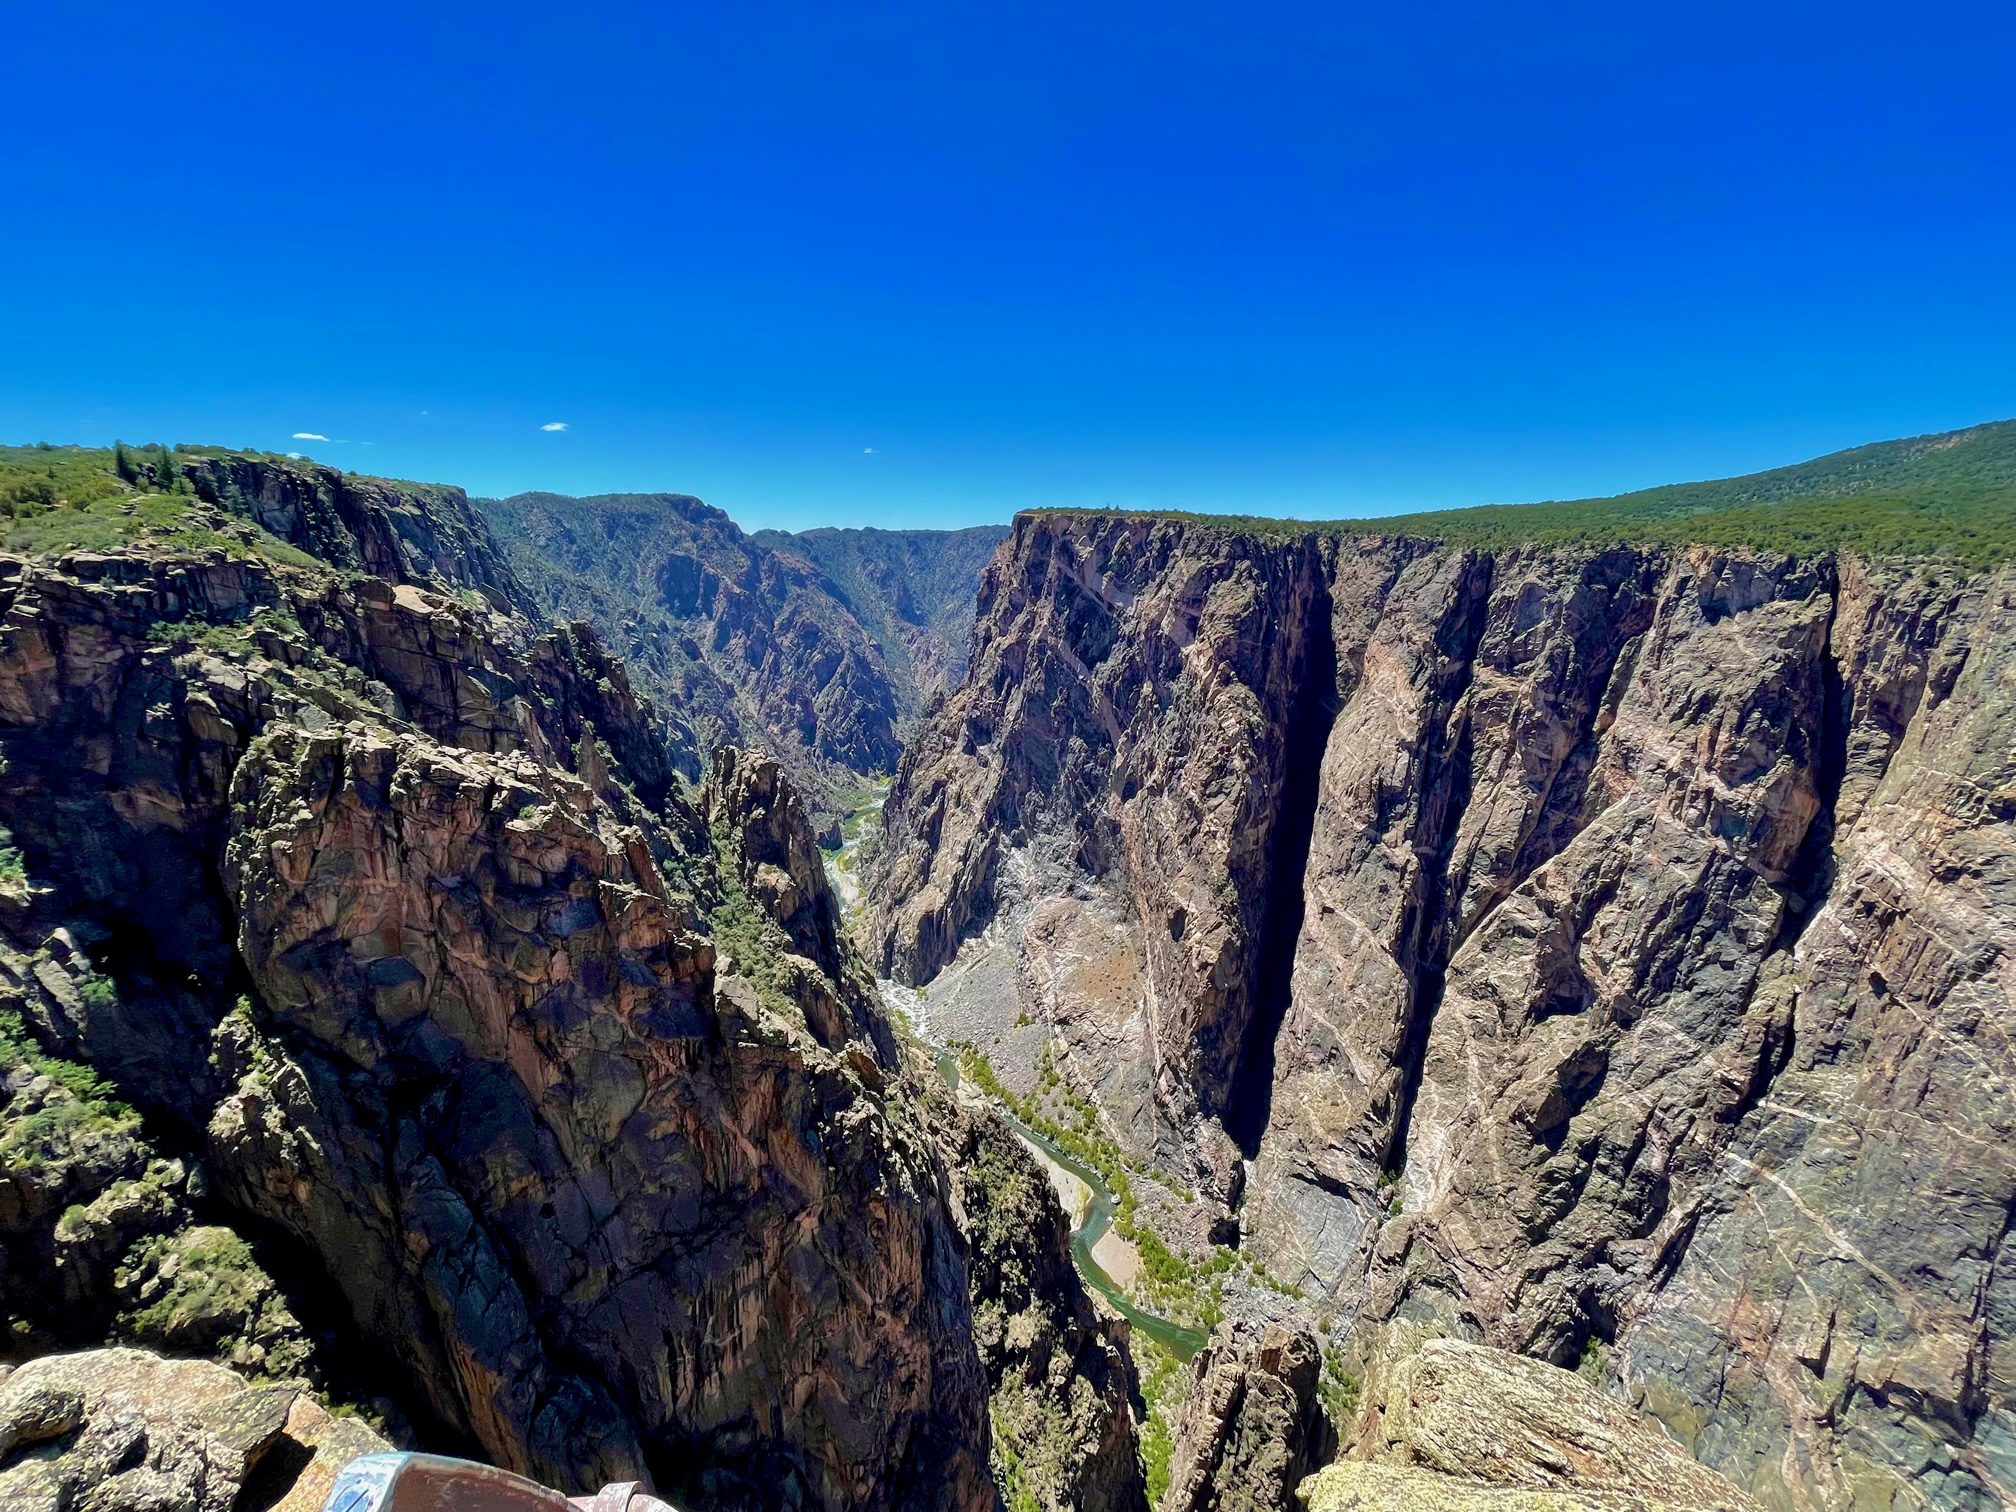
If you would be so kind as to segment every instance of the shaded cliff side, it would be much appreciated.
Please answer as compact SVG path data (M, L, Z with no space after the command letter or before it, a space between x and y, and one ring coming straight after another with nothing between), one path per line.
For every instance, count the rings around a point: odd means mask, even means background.
M122 1252L200 1242L153 1273L215 1280L198 1219L275 1260L284 1292L311 1292L335 1315L320 1348L376 1350L419 1436L576 1488L637 1474L710 1506L989 1506L987 1378L973 1345L966 1248L935 1139L907 1089L863 972L820 925L804 810L760 760L730 759L705 811L689 799L623 668L584 626L541 633L520 613L483 527L453 493L332 478L308 465L190 459L188 491L159 496L191 549L160 540L139 511L124 549L0 563L0 817L19 853L3 928L23 1046L5 1075L9 1137L52 1157L55 1133L80 1133L52 1178L0 1192L36 1205L5 1259L10 1275L83 1262L93 1234ZM284 1359L298 1333L277 1302L215 1348ZM94 1304L140 1316L159 1296L143 1276ZM331 555L327 566L263 543L297 540ZM69 952L79 960L63 981L36 966ZM347 523L348 554L317 531ZM256 501L263 527L236 535Z
M1116 1044L1139 1046L1134 1073L1087 1063L1073 1080L1101 1090L1109 1125L1235 1212L1249 1250L1348 1312L1429 1314L1523 1354L1606 1361L1610 1388L1650 1407L1700 1456L1775 1506L2001 1506L2016 1485L2016 1397L2005 1358L2016 1302L2005 1245L2016 1188L2007 1075L2015 953L2016 569L1862 555L1570 540L1511 544L1133 517L1023 516L986 575L969 680L917 734L900 767L870 879L881 961L905 980L926 980L990 920L1020 920L1022 997L1004 1009L1050 1019L1061 1064ZM1124 920L1129 967L1091 977L1068 944ZM1967 458L1968 437L1912 455Z

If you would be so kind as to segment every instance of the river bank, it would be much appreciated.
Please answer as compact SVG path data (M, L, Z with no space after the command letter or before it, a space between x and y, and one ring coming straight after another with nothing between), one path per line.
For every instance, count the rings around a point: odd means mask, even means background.
M1071 1254L1080 1278L1128 1321L1134 1330L1179 1362L1187 1363L1208 1339L1208 1330L1186 1325L1141 1307L1132 1295L1143 1270L1142 1254L1112 1226L1120 1201L1101 1172L1022 1120L999 1100L970 1085L962 1087L958 1058L944 1038L933 1032L926 997L885 978L877 980L885 1006L933 1053L940 1075L957 1095L983 1100L1008 1125L1043 1166L1071 1223ZM841 824L841 847L823 854L828 878L849 916L861 905L858 876L858 848L877 823L889 788L885 780L868 788L861 803ZM1000 1001L1013 1002L1012 985L1008 989Z
M934 1046L939 1073L957 1094L985 1101L1052 1173L1053 1187L1063 1178L1087 1194L1081 1209L1065 1208L1072 1220L1071 1251L1074 1264L1082 1279L1128 1321L1134 1329L1186 1364L1209 1338L1206 1330L1188 1327L1139 1307L1128 1292L1142 1265L1138 1249L1111 1229L1118 1199L1099 1172L1017 1118L1011 1111L973 1087L963 1086L957 1057L949 1050ZM1108 1270L1107 1259L1117 1262L1117 1270Z

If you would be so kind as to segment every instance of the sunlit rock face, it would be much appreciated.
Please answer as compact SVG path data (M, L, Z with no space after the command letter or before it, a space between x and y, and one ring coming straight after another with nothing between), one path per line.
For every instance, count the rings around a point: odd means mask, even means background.
M1999 1506L2016 1490L2011 1381L1995 1350L2016 1316L2004 1243L2016 1192L2008 1079L2015 933L2016 573L1901 561L1692 548L1481 548L1149 517L1022 516L983 581L971 673L906 750L870 876L879 958L904 980L928 980L991 923L1016 931L1018 989L1003 1010L1050 1023L1062 1066L1136 1149L1205 1191L1271 1269L1368 1317L1422 1314L1543 1360L1604 1360L1607 1382L1768 1503L1796 1484L1795 1505Z
M1470 1342L1430 1336L1404 1323L1383 1329L1373 1341L1356 1415L1342 1427L1343 1443L1337 1461L1303 1483L1299 1495L1308 1512L1707 1512L1757 1512L1758 1504L1725 1477L1697 1463L1659 1425L1641 1417L1567 1370Z

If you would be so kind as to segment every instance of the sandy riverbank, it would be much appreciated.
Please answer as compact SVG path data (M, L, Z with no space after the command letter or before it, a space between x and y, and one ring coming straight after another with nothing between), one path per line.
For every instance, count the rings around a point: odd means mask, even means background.
M1141 1258L1136 1246L1109 1227L1092 1247L1091 1253L1096 1264L1123 1290L1131 1290L1141 1268Z
M1075 1174L1056 1162L1038 1145L1018 1133L1019 1141L1043 1166L1075 1231L1083 1226L1093 1196L1091 1187ZM1142 1266L1138 1248L1108 1227L1090 1249L1094 1262L1122 1289L1130 1289Z
M1054 1161L1036 1144L1018 1133L1017 1139L1043 1166L1074 1231L1082 1226L1093 1196L1091 1187L1077 1176Z

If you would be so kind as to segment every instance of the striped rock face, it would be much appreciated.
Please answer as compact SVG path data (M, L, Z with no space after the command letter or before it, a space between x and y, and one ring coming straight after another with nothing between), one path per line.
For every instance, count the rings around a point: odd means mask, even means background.
M2016 1319L2006 1236L2016 1197L2009 1085L2016 988L2016 573L1844 556L1789 557L1703 548L1478 548L1149 517L1022 516L984 580L969 679L916 734L900 768L869 879L881 963L911 982L1005 949L1011 985L992 1010L960 1002L960 1035L1011 1060L1015 1023L1039 1023L1059 1069L1129 1150L1215 1205L1215 1231L1347 1317L1428 1316L1524 1355L1603 1361L1608 1388L1656 1413L1699 1456L1774 1505L1996 1507L2016 1494L2016 1393L1993 1345Z

